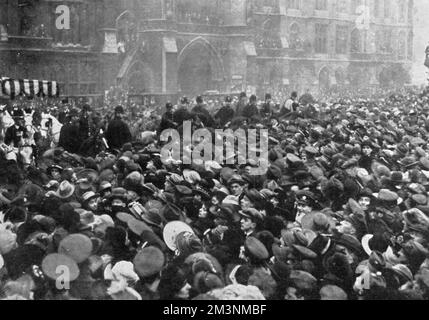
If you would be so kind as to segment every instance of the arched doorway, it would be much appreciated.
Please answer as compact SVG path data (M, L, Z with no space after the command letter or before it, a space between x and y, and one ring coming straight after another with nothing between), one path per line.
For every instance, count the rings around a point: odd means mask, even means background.
M392 74L390 69L386 67L380 72L379 77L379 82L381 87L386 88L390 87L390 86L392 82Z
M183 49L179 56L179 63L178 78L179 88L182 94L190 96L195 96L203 93L207 91L221 91L221 84L224 79L222 65L214 49L206 40L200 38L193 41Z
M130 67L127 76L126 86L130 94L137 94L148 93L153 91L153 74L151 69L145 64L143 62L137 61Z
M330 77L329 70L325 67L326 68L322 68L322 69L319 73L319 89L321 92L325 92L329 90L330 86Z
M338 86L340 87L345 85L345 78L343 69L339 68L335 71L335 77L337 85Z

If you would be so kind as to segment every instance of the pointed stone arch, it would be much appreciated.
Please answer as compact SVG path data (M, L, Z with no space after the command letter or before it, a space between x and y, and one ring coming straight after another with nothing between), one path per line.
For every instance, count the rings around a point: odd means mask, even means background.
M332 74L330 70L327 66L323 66L323 67L319 69L318 75L319 85L319 90L322 91L328 91L331 85L331 76Z
M154 91L153 84L154 86L154 76L153 71L148 64L140 60L133 62L128 69L125 82L128 89L132 93L146 93Z
M214 46L206 39L202 37L197 37L184 46L184 47L180 52L178 58L178 78L179 86L184 94L198 94L203 93L197 91L214 90L222 91L226 87L225 80L225 72L221 57Z

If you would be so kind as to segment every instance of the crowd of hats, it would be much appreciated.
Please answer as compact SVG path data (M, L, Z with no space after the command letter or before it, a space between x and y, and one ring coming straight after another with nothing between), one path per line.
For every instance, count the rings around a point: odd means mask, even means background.
M117 152L103 152L93 158L69 154L58 148L46 151L37 162L39 167L7 172L0 179L1 222L0 227L0 293L2 299L75 299L114 300L194 299L209 300L246 299L320 299L324 300L385 299L428 299L429 292L429 93L410 92L402 95L393 95L380 100L343 100L324 105L315 118L298 112L283 118L261 119L259 125L248 121L247 128L264 127L269 129L269 168L264 174L250 175L251 169L258 165L252 159L241 165L224 165L215 161L197 162L187 165L179 161L161 162L161 144L156 138L127 144ZM17 184L15 175L24 175L23 183Z

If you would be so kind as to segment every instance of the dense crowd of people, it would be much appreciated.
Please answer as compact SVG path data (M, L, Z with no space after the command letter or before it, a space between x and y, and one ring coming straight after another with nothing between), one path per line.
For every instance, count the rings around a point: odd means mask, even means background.
M184 96L176 106L169 102L162 117L133 131L129 125L138 122L138 117L126 120L123 106L117 106L110 118L96 117L88 104L65 112L58 146L50 147L39 153L34 164L25 166L0 153L0 294L2 299L37 300L75 299L96 300L229 300L233 299L276 300L361 300L387 299L410 300L429 299L429 90L404 92L371 98L340 97L318 103L309 93L299 97L295 91L286 101L278 103L267 93L263 101L243 93L237 98L227 96L219 109L208 108L202 96L191 102ZM257 164L253 158L242 164L227 164L213 161L187 163L177 159L163 158L160 134L167 129L182 130L184 121L190 121L193 129L244 129L267 128L269 133L268 171L258 175L250 174ZM17 106L11 112L16 124L4 130L1 143L17 145L25 133L22 122L24 112ZM196 148L197 141L184 148ZM84 152L83 144L94 153ZM98 140L100 149L94 147Z

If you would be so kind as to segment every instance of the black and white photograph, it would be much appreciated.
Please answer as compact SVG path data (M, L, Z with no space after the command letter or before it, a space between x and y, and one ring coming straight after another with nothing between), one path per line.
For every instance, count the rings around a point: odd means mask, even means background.
M269 301L295 300L429 300L429 0L0 0L0 300L125 300L162 302L157 318L257 315L272 311Z

